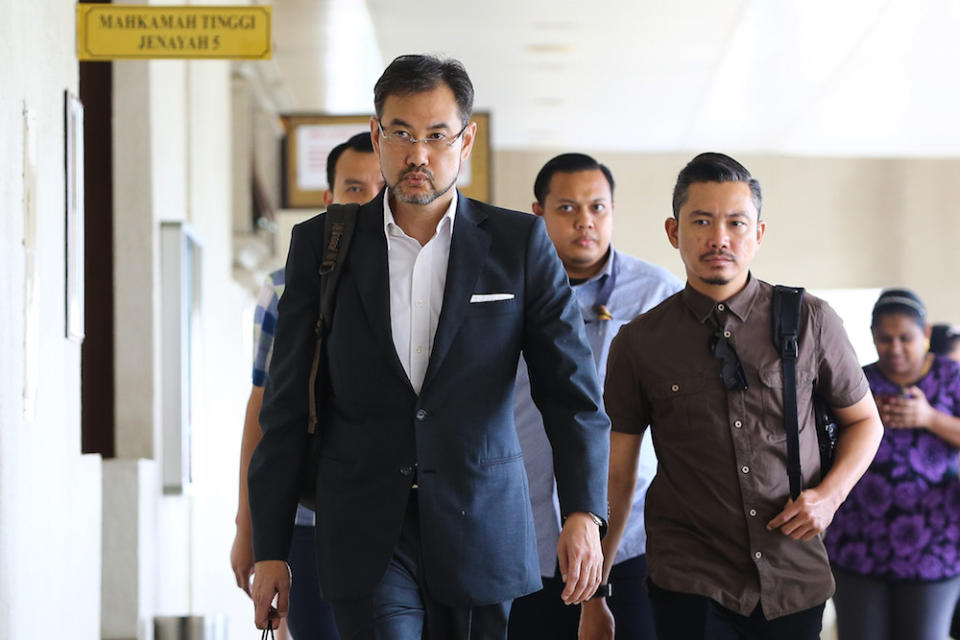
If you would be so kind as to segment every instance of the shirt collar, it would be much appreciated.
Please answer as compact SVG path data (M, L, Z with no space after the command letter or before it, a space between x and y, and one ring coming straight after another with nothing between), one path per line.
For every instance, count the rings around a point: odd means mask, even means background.
M393 229L403 234L402 228L396 224L389 202L389 195L390 191L387 187L384 192L383 203L384 232L388 242L388 250ZM452 238L452 233L459 196L457 189L454 189L453 196L449 205L444 215L438 223L437 230L438 234L448 229Z
M601 270L589 278L578 282L575 286L581 286L590 283L600 281L607 277L612 273L613 261L615 250L611 244L609 249L607 258Z
M705 323L718 304L723 304L725 308L742 321L746 320L750 313L759 293L759 282L748 271L748 279L743 289L728 299L718 303L711 298L694 289L688 281L682 293L682 299L688 308L701 323Z

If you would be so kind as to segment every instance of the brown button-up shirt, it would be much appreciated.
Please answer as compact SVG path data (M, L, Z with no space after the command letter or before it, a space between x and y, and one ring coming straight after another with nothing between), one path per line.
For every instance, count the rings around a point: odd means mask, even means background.
M783 417L781 360L772 340L771 305L773 287L750 276L745 288L724 303L717 303L689 286L622 328L611 346L606 379L605 403L614 431L639 435L650 425L660 466L646 498L647 553L650 578L663 589L706 596L743 615L751 615L759 602L769 620L823 603L835 588L821 537L803 543L765 526L784 507L789 497ZM869 388L837 314L823 301L807 294L803 302L797 366L800 454L805 488L818 484L819 454L812 404L814 386L831 407L848 407L864 397ZM710 338L718 331L725 335L741 359L749 390L727 391L720 376L721 363L709 349Z

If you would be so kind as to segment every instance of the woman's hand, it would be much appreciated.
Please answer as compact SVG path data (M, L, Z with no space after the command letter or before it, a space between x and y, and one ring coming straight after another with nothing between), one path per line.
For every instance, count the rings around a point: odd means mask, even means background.
M878 396L877 401L880 416L884 426L891 428L931 428L937 412L931 407L922 391L914 385L906 388L903 396L888 395Z

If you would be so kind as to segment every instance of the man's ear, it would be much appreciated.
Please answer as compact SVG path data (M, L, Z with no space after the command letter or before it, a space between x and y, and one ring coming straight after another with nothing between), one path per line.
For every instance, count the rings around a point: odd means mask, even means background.
M759 220L757 227L757 244L758 246L762 244L763 239L765 235L766 226L766 222L763 220Z
M461 162L466 162L471 154L473 145L476 138L477 128L477 122L470 122L465 129L462 135L463 145L461 151Z
M532 203L532 212L536 215L542 217L544 212L542 205L536 201Z
M678 230L679 225L677 219L673 217L668 217L665 221L665 229L668 239L673 247L677 249L679 248Z
M322 196L323 202L325 207L329 207L333 203L334 199L333 192L329 189L325 189Z
M370 120L371 140L374 150L374 151L378 158L380 157L380 149L379 144L380 140L379 135L379 122L375 116L371 116Z

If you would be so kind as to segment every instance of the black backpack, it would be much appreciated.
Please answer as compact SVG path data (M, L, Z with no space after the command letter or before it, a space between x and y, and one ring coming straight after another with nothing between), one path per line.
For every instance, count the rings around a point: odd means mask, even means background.
M305 458L300 479L299 503L315 511L315 494L321 442L318 414L319 404L323 402L322 393L326 390L328 371L326 366L319 366L326 361L324 354L324 343L331 327L335 303L335 296L340 274L349 248L356 222L359 204L332 204L327 208L324 219L323 238L324 254L319 271L320 281L320 306L314 331L316 336L315 347L309 378L309 394L308 445L304 451Z
M787 457L787 469L792 499L796 500L803 489L799 449L796 365L799 349L798 338L804 289L777 285L774 289L772 301L772 330L773 341L780 354L783 374L783 419L786 435ZM827 404L815 390L813 398L816 428L820 455L820 475L821 481L832 466L836 448L837 434L836 420Z

